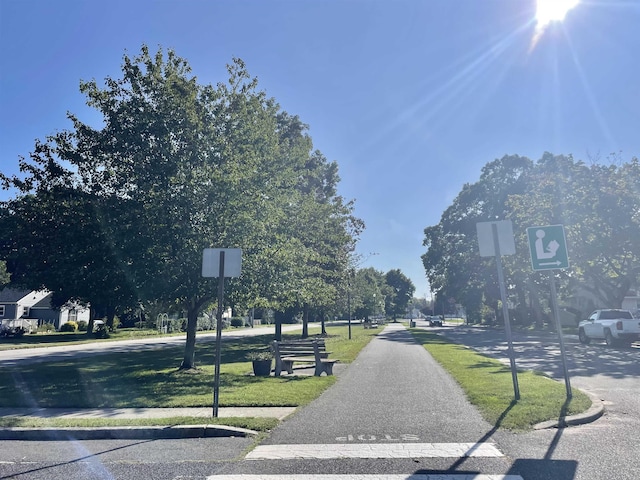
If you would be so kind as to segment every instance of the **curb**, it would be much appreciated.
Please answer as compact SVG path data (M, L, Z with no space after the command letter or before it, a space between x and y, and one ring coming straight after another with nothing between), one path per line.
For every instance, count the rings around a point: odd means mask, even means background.
M533 430L540 430L554 428L562 428L590 423L598 419L603 415L605 410L603 401L597 396L589 392L582 390L582 392L588 395L591 399L592 403L591 407L582 413L554 420L547 421L534 425Z
M166 439L189 438L232 437L248 437L257 436L259 432L247 429L217 425L176 425L178 426L120 427L88 427L78 428L74 427L58 428L8 428L0 429L0 440L93 440L116 439Z

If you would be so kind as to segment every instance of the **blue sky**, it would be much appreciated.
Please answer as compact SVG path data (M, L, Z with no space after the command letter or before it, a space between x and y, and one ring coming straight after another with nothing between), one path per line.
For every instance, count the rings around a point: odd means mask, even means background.
M137 55L142 44L172 49L189 61L201 84L226 81L225 65L234 57L242 58L262 89L309 125L315 147L340 165L340 194L356 201L356 214L367 223L358 248L364 266L384 270L399 268L416 284L416 297L430 295L421 260L424 227L439 223L440 216L466 183L477 181L483 165L506 154L520 154L536 160L546 151L573 156L586 162L607 162L611 152L626 161L640 153L640 0L581 0L562 21L541 30L536 24L536 0L273 0L98 1L0 0L0 43L2 50L0 78L0 163L3 173L17 173L19 155L28 156L35 139L71 127L64 114L69 110L88 123L98 119L78 90L79 80L118 78L123 54ZM10 193L0 191L0 199L7 199Z

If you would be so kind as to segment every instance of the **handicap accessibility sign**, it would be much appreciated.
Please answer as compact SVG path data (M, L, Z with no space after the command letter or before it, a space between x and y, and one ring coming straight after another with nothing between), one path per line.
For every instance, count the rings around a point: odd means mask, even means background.
M569 267L568 255L563 225L553 225L547 226L531 227L527 228L527 232L529 244L532 266L534 271L542 270L565 269Z

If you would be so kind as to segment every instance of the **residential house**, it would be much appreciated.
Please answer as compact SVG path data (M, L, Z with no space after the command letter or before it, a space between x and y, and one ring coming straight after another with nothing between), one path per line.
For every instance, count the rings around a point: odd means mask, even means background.
M4 324L17 320L26 320L30 322L34 330L40 325L50 323L57 329L67 321L89 321L90 311L88 307L71 302L60 308L53 308L51 303L52 293L45 290L40 291L6 288L0 291L0 321Z

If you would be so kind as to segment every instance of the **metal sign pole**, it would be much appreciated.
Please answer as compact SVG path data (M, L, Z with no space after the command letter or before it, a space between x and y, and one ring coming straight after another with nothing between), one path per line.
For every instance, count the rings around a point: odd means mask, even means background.
M559 317L559 313L557 303L557 295L554 276L550 273L549 277L552 305L559 339L565 384L567 396L567 400L572 398L572 393L569 376L564 343L562 329Z
M512 337L509 318L506 291L501 260L500 245L499 245L497 225L495 224L491 224L495 251L498 274L498 278L501 296L503 310L503 314L508 344L508 351L511 369L514 392L514 396L516 401L520 399L520 395L517 374L514 352L512 342Z
M565 233L563 225L549 225L545 226L537 226L527 228L527 233L529 245L532 267L534 271L563 269L569 268L569 259ZM550 274L549 279L552 309L555 319L559 342L567 396L567 399L572 399L572 394L568 370L562 330L559 314L555 281L553 274Z
M220 377L221 351L222 323L224 292L224 267L225 253L222 249L219 254L218 296L217 324L216 327L216 345L215 368L214 381L213 404L213 417L218 418L219 393Z

